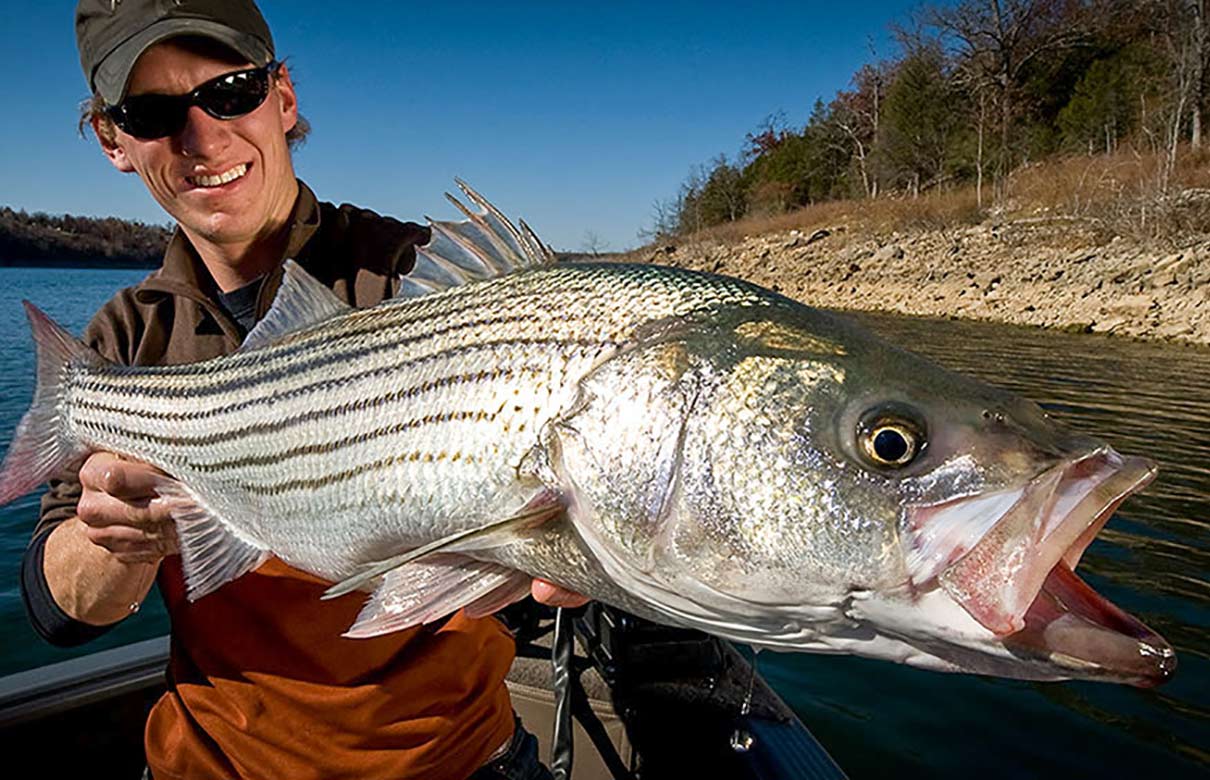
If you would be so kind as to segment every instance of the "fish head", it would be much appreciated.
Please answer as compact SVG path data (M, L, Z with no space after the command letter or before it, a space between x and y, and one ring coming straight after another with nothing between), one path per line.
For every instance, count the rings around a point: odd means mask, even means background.
M1102 441L1071 431L1053 420L1036 404L967 378L954 375L906 353L882 350L877 369L863 376L860 368L849 377L866 390L857 393L838 414L835 446L853 464L884 483L896 502L894 558L903 564L901 572L870 589L852 592L847 614L912 647L911 662L923 666L1031 679L1093 679L1149 686L1165 681L1175 670L1175 654L1164 638L1095 592L1074 573L1083 554L1120 505L1155 478L1156 465L1145 458L1124 456Z
M599 422L625 441L626 483L601 479L599 504L610 504L644 594L672 618L747 643L779 649L855 653L935 669L1031 679L1096 679L1146 686L1164 681L1175 670L1175 654L1159 635L1097 594L1074 574L1083 553L1120 504L1151 481L1157 469L1148 459L1122 456L1102 441L1067 430L1034 404L890 346L844 320L799 307L714 322L715 330L654 345L666 377L657 392L643 387L651 366L639 361L626 379L603 377L615 412L632 395L643 409L629 438L616 414Z

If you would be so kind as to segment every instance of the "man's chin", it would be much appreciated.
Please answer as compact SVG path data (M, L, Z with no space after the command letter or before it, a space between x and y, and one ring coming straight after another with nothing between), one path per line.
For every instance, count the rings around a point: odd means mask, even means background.
M253 241L259 233L254 226L255 220L249 220L250 209L240 209L225 205L220 209L209 209L204 211L196 209L187 209L175 218L192 241L201 240L215 244L229 244Z

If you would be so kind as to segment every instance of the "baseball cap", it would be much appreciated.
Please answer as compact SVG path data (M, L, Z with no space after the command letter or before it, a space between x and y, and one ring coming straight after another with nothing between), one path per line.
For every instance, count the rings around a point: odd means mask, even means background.
M125 96L131 71L138 57L151 46L169 38L185 35L206 37L226 45L256 65L267 65L274 57L274 47L272 37L263 15L252 0L78 0L75 17L76 35L82 68L92 90L112 106L118 104Z

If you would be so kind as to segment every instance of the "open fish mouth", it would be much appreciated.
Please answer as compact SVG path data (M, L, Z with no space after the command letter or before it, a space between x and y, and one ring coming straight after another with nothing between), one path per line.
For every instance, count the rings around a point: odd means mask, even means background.
M1176 671L1175 652L1161 636L1098 594L1074 573L1084 552L1123 501L1154 479L1157 467L1148 459L1122 456L1107 446L1039 474L1021 489L909 510L908 524L908 564L916 587L929 588L939 586L974 619L994 634L1010 652L1071 669L1074 676L1107 678L1142 686L1159 685Z

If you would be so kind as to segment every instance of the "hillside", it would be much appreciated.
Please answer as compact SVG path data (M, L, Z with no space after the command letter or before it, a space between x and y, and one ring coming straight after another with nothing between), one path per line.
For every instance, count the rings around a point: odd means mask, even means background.
M154 267L158 265L170 234L168 228L112 218L92 218L67 215L53 216L40 213L31 214L0 206L0 266L103 267Z
M733 275L756 282L811 305L830 308L889 311L924 316L964 318L1210 345L1210 189L1189 188L1165 199L1124 194L1123 179L1100 190L1084 185L1090 164L1113 169L1116 161L1078 159L1037 165L1016 178L1006 207L980 210L970 189L931 196L834 201L766 219L749 219L660 242L631 253L627 258ZM1188 157L1189 166L1203 161Z

